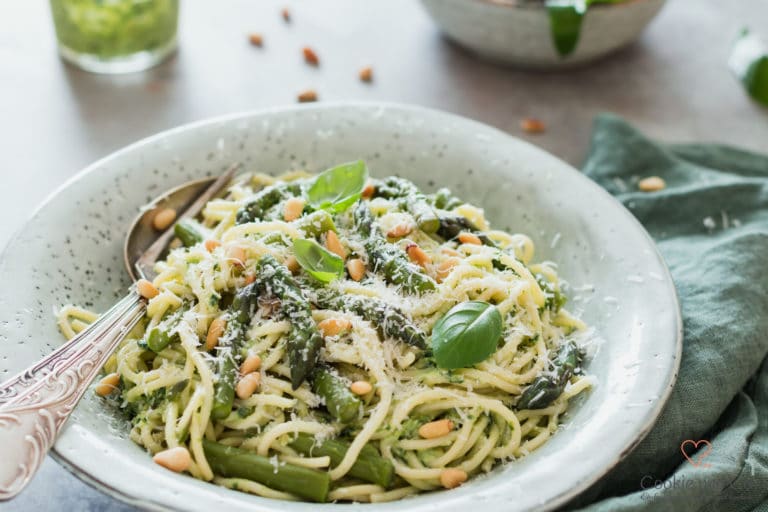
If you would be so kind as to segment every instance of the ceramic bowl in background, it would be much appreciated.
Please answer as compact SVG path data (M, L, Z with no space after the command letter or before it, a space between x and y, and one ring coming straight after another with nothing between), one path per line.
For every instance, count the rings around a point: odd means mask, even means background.
M514 0L422 0L423 5L446 36L484 58L504 63L523 67L553 69L579 65L609 54L626 46L637 39L645 27L657 15L666 0L630 0L614 4L592 4L584 16L576 48L570 54L563 56L559 54L554 44L548 12L543 3L520 3Z

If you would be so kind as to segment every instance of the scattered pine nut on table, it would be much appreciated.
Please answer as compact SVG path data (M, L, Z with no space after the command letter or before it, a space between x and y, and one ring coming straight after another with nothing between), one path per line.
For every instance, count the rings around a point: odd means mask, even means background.
M316 52L312 48L307 46L302 49L304 59L307 64L314 66L319 66L319 58Z
M318 95L316 91L312 89L308 89L298 94L297 98L300 103L310 102L314 102L318 100Z
M261 47L263 44L263 38L261 34L255 33L251 33L249 36L249 40L250 44L254 46Z
M364 82L371 82L373 79L373 70L371 66L366 66L362 68L361 68L358 75L360 80Z
M651 176L638 181L638 187L640 191L647 192L653 192L663 190L666 186L666 182L661 177L655 176Z
M546 127L543 121L535 118L526 118L521 121L520 127L523 131L530 134L538 134L546 132Z

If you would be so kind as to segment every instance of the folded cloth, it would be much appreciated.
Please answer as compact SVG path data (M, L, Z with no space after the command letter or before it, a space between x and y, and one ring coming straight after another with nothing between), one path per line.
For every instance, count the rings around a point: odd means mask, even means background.
M596 121L590 150L583 172L617 197L640 221L655 240L668 266L678 291L684 325L683 353L678 379L671 396L655 427L635 450L598 483L564 508L594 511L643 510L666 511L713 511L768 510L768 291L768 157L716 144L660 144L648 139L617 116L601 114ZM639 191L638 181L656 175L666 181L666 188L652 192Z

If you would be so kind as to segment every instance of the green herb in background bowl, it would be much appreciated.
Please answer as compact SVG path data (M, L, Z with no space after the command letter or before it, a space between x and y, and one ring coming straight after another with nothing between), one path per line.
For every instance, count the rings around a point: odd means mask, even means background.
M139 71L154 66L175 50L179 7L179 0L49 0L61 56L66 60L88 71L102 73L119 73Z
M590 6L597 4L619 4L628 0L532 0L532 2L544 3L549 15L552 38L558 54L562 56L570 55L575 50L579 40L582 22Z
M765 41L748 29L743 29L733 48L729 61L729 66L732 71L742 83L750 96L763 105L768 106L768 46Z

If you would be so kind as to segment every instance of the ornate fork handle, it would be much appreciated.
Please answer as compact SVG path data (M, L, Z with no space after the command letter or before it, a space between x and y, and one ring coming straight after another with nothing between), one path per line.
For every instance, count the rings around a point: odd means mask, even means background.
M36 472L70 414L98 372L120 342L144 315L145 302L134 292L132 292L77 336L34 365L0 385L0 445L4 455L0 464L0 501L12 498L21 491Z

